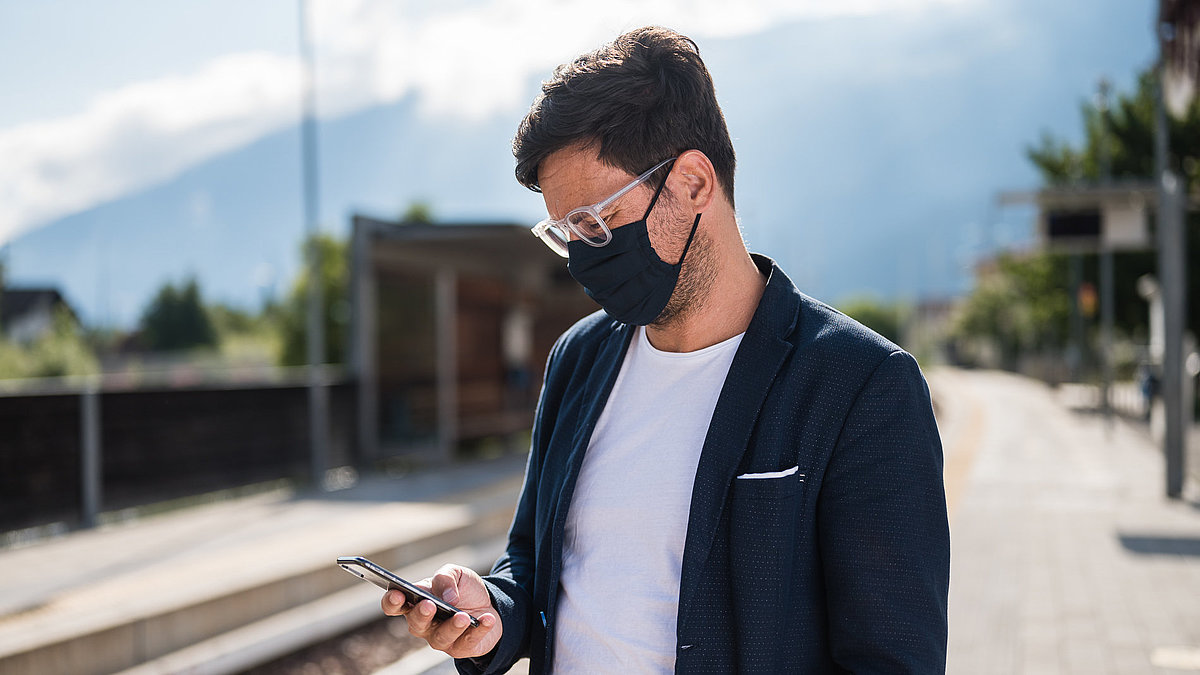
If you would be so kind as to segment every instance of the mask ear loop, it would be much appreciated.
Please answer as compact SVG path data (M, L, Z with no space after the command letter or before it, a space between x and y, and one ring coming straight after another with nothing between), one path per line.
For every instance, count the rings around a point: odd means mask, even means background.
M695 220L684 249L680 257L679 261L676 265L680 267L690 247L699 224L702 213L698 213Z
M666 179L669 175L671 169L673 166L674 159L668 166L667 164L668 173L667 175L657 188L647 209L643 216L643 220L648 219L649 215L656 203L662 191L665 187Z
M684 248L679 260L674 266L681 266L684 259L690 247L699 224L702 213L698 213L695 220ZM666 177L663 181L657 188L647 209L642 219L648 221L649 215L656 203L666 183ZM668 178L670 170L673 166L673 160L668 166Z

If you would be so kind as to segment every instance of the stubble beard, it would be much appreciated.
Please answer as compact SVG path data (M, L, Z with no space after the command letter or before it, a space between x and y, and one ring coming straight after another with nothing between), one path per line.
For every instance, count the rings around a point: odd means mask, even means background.
M693 240L687 251L681 267L679 279L667 305L651 325L661 329L670 327L681 322L704 306L715 283L717 273L711 238L697 227Z

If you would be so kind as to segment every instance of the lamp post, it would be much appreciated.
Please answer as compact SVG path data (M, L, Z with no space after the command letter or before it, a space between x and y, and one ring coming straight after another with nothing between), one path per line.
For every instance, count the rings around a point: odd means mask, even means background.
M1101 394L1101 407L1106 423L1106 433L1112 433L1113 415L1111 400L1111 384L1113 380L1113 359L1112 355L1113 343L1114 305L1114 254L1107 237L1101 237L1099 257L1100 267L1101 321L1101 338L1100 361L1102 381ZM1111 182L1111 164L1109 144L1108 115L1108 100L1110 85L1106 79L1101 79L1098 88L1097 106L1100 117L1099 178L1101 187L1108 187Z
M310 468L312 480L316 487L321 488L328 461L329 397L324 374L325 346L321 276L321 255L317 237L319 230L319 188L317 160L316 99L313 49L308 29L307 0L298 0L300 50L302 61L302 117L301 132L305 229L305 254L308 273L307 304L307 363L310 441Z
M1168 101L1173 109L1185 107L1193 97L1200 69L1200 50L1195 41L1200 28L1200 3L1196 0L1161 0L1156 25L1156 34L1160 47L1158 90L1156 98L1155 167L1159 190L1158 229L1158 259L1163 303L1164 337L1162 370L1162 390L1165 412L1164 452L1166 461L1166 495L1172 498L1181 498L1183 490L1187 436L1191 419L1191 410L1184 410L1184 333L1186 322L1186 190L1183 180L1170 169L1169 154Z

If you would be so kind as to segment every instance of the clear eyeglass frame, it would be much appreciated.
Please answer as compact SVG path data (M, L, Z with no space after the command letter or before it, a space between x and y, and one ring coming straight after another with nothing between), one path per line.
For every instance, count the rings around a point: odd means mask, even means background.
M658 170L677 158L673 157L662 161L646 171L616 192L600 202L574 209L560 219L546 218L531 228L531 233L540 239L552 250L560 256L565 258L569 257L567 244L571 239L572 234L581 241L593 247L603 247L611 241L612 233L601 215L601 211L605 209L618 199L646 181Z

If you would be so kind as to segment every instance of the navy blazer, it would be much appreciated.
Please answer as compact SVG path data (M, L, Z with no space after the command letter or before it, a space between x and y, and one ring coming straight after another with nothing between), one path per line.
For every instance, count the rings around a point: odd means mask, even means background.
M684 550L677 622L676 672L921 673L945 672L950 539L942 477L942 452L927 386L912 356L834 309L803 295L769 258L753 256L767 280L764 294L734 358L713 414L696 473ZM583 456L635 329L598 312L580 321L559 339L549 357L523 486L504 554L485 581L503 623L503 638L488 657L457 661L462 673L502 673L523 655L531 658L531 674L548 671L552 655L565 521ZM739 474L782 471L799 467L783 479L734 480ZM622 585L620 570L613 570L613 592L637 593Z

